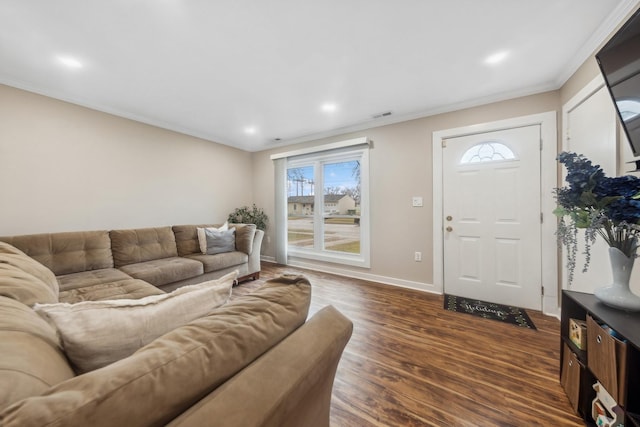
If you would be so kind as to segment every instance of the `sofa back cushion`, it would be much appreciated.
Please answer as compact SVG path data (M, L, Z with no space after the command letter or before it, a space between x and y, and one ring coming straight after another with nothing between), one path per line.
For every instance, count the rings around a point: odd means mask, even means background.
M236 229L236 240L235 242L236 250L246 253L247 255L251 255L253 248L253 243L256 233L257 228L255 224L230 224L229 227Z
M179 256L184 256L202 253L197 232L198 227L202 229L211 227L220 228L222 225L210 224L201 224L199 225L177 225L172 227L175 236L177 248ZM251 255L253 248L253 243L256 232L256 224L228 224L228 229L235 228L235 250Z
M79 272L113 267L113 260L111 252L111 244L108 231L89 231L85 232L68 232L0 237L0 241L4 241L16 247L48 268L57 276Z
M114 230L110 231L112 250L115 267L119 267L131 264L165 258L174 257L178 256L175 237L171 227L165 227L121 230Z
M201 224L197 225L175 225L172 227L175 237L178 254L180 256L184 256L196 254L202 254L197 231L198 228L208 228L213 227L218 228L222 225L208 224Z
M275 279L251 294L238 298L208 315L164 335L127 358L100 369L76 377L54 387L41 398L24 400L0 413L0 420L4 427L19 426L118 426L139 427L153 425L165 425L275 345L304 323L308 313L311 293L309 281L300 276Z
M0 242L0 295L6 297L19 301L26 305L31 306L36 303L54 303L58 301L59 295L59 286L56 278L52 272L44 266L15 247L5 242Z
M12 404L25 398L40 395L53 386L67 379L74 377L74 373L64 355L58 338L54 329L42 319L30 308L16 300L0 296L0 411Z

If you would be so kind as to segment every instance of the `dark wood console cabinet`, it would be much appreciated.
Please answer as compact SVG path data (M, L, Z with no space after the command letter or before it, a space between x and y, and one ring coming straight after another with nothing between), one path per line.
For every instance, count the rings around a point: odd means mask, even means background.
M597 300L593 295L584 293L564 290L562 295L561 310L561 340L560 379L572 405L580 417L584 418L586 426L597 426L592 416L592 402L597 397L592 385L598 380L620 406L621 412L616 423L611 426L640 427L640 313L629 313L608 307ZM570 319L577 319L587 322L587 340L586 349L580 349L569 339ZM607 326L616 332L615 337L607 332Z

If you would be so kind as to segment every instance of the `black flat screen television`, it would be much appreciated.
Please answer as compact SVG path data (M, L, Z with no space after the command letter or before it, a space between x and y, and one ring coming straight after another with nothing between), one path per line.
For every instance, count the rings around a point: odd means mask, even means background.
M638 10L602 48L595 56L612 98L633 153L636 157L640 156L640 10Z

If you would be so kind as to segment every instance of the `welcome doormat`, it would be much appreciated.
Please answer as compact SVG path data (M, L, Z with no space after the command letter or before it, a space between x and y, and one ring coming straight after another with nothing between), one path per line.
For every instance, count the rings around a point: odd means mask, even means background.
M517 307L510 306L478 300L450 295L444 294L444 309L457 312L469 314L489 319L501 321L513 324L518 326L536 330L536 328L524 309Z

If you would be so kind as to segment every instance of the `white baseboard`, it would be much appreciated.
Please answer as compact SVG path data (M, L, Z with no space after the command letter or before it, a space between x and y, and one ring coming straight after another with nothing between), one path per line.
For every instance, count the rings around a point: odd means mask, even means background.
M556 295L546 296L546 294L543 298L543 314L550 316L555 317L560 320L560 307L558 307L558 299Z
M297 260L290 260L287 267L297 267L322 272L379 283L389 285L432 293L437 294L442 294L433 284L418 282L378 275L336 267L324 265L320 265ZM275 262L275 258L263 256L260 259L266 262Z
M297 267L322 272L334 274L340 276L359 279L394 286L416 290L441 295L443 293L433 284L410 281L384 276L377 275L329 266L324 265L322 266L315 264L297 260L291 260L286 267ZM545 299L543 314L560 319L560 308L556 307L554 311L556 299L553 295ZM261 256L261 260L267 262L276 263L275 258L267 256Z

